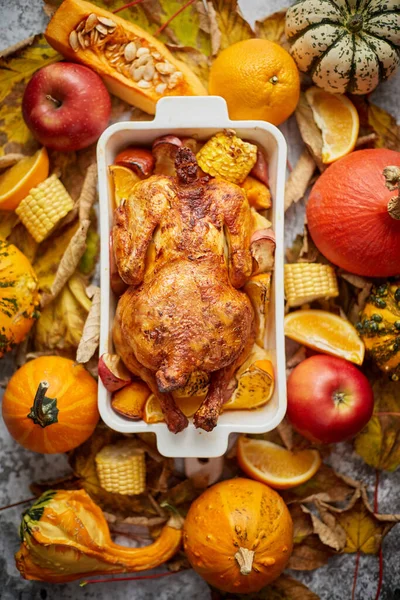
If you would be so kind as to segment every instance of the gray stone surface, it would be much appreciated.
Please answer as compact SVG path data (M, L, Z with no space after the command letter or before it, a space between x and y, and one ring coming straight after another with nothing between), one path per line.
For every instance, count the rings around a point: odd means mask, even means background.
M99 585L82 589L76 584L57 586L28 582L21 579L14 565L13 556L19 545L17 531L23 507L19 506L0 511L0 600L64 600L87 599L139 600L189 598L193 600L209 600L210 596L207 585L191 571L173 575L168 580L128 582ZM69 471L65 456L44 456L31 453L18 446L11 438L0 419L0 508L12 503L30 498L29 483L35 480L61 476ZM41 0L0 0L0 15L1 25L0 50L44 29L47 20L43 12ZM291 573L305 583L324 600L350 600L355 560L355 555L343 555L331 559L328 565L314 572ZM384 576L381 600L400 600L400 544L399 529L394 529L388 535L383 545L384 557ZM331 463L338 471L363 481L373 490L375 473L356 456L348 444L339 444L331 456ZM362 556L355 599L360 600L371 600L375 599L378 571L378 561L376 556ZM400 473L382 474L379 491L380 512L400 512ZM288 4L288 0L241 0L240 4L245 15L251 22L275 11ZM400 118L400 105L398 98L400 91L400 78L398 74L393 80L381 86L374 96L374 100ZM301 228L304 209L301 205L291 208L287 215L286 226L287 244ZM298 135L294 121L290 121L282 127L289 144L289 159L294 165L300 148ZM7 374L7 363L3 360L0 364L0 380Z

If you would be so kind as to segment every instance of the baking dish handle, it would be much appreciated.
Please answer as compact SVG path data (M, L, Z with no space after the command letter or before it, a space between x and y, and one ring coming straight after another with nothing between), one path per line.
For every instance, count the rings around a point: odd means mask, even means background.
M228 119L228 114L226 101L221 96L174 96L161 98L157 103L154 124L159 124L163 126L168 125L172 127L183 127L192 126L196 127L209 126L211 119L214 123L219 121L223 122Z

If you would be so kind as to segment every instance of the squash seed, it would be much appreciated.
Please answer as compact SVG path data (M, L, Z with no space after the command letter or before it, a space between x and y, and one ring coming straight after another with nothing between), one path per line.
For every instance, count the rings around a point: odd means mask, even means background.
M97 16L95 13L91 13L86 20L84 30L85 28L85 32L88 33L92 31L97 24L98 22Z
M145 89L152 87L150 82L146 81L142 79L138 83L138 87Z
M79 44L83 50L84 48L85 50L85 40L83 35L81 31L77 33L77 37Z
M74 52L77 52L79 49L79 45L77 32L74 30L70 32L69 39L69 43Z
M96 29L98 30L100 34L106 35L108 34L108 30L107 27L106 27L100 23L96 25Z
M143 75L143 79L146 81L151 81L153 78L155 74L155 69L153 65L151 64L147 64L144 69Z
M139 81L142 79L145 67L143 66L137 68L131 69L131 74L133 75L134 81L138 82Z
M162 63L157 63L155 66L159 73L164 74L162 75L172 74L175 69L174 68L170 63L166 62Z
M131 62L135 59L137 50L136 45L134 42L129 42L126 46L124 50L124 55L125 59L127 62Z
M150 52L149 48L146 47L142 47L137 50L137 57L139 58L145 55L149 55L150 53Z
M162 95L165 91L167 87L167 84L165 83L161 83L157 85L155 89L156 93Z
M112 20L106 17L99 16L97 17L99 22L108 28L116 28L117 24Z

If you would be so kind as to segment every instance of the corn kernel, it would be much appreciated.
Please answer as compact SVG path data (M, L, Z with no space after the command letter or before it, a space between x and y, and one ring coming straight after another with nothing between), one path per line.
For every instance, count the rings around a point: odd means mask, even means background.
M233 183L238 184L242 183L255 164L257 159L257 147L240 139L233 130L226 130L213 135L201 149L196 156L199 167L205 172L213 176L217 176Z
M294 264L286 264L284 281L285 285L285 293L288 306L293 307L308 303L320 298L328 298L337 297L339 293L335 271L330 265L315 263L296 263Z
M145 456L143 451L137 448L136 443L132 440L123 440L113 445L104 446L95 458L98 478L101 486L108 492L129 495L135 495L143 493L146 488L146 475Z
M23 199L17 208L16 212L24 225L32 235L35 241L39 243L49 236L61 219L65 217L72 208L74 204L72 199L59 179L54 173L48 178L36 187L31 189L27 197Z

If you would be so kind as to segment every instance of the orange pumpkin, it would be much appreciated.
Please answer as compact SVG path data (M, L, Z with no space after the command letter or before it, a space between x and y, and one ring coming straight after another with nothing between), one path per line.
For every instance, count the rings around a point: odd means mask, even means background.
M278 577L285 567L291 554L293 539L293 529L292 522L288 509L279 494L264 484L244 478L237 478L221 482L209 488L198 498L191 505L184 524L184 547L188 558L194 570L198 573L210 584L221 590L231 593L255 593Z
M17 344L23 340L31 328L35 320L35 311L39 302L38 291L38 281L35 273L27 257L18 250L15 246L0 238L0 358Z
M37 452L49 454L66 452L78 446L88 439L93 432L99 419L97 404L97 383L81 364L75 363L69 359L57 356L43 356L35 359L23 365L10 379L3 398L3 418L9 432L16 441L27 449Z

